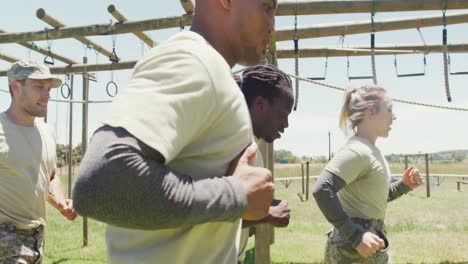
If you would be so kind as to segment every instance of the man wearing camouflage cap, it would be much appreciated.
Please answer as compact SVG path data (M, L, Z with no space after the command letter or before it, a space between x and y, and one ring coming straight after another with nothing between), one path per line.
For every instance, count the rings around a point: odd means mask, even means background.
M30 61L19 61L12 64L8 72L8 82L12 100L10 106L6 112L0 113L0 263L41 263L43 254L43 237L46 220L46 200L70 220L74 220L76 217L71 200L65 198L61 189L59 178L55 177L56 161L56 154L55 143L45 123L35 119L46 115L48 102L50 98L50 89L61 86L61 80L52 76L48 67L42 63Z

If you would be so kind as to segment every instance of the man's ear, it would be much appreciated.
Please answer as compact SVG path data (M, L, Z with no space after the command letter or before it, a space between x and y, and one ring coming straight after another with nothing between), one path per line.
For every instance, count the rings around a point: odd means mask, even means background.
M264 113L267 109L268 105L268 101L265 97L259 96L255 96L253 100L251 106L254 108L252 109L261 113Z
M231 0L217 0L221 5L224 9L228 10L231 9Z
M12 80L10 84L11 84L11 89L13 94L19 93L18 92L18 91L20 83L16 80Z

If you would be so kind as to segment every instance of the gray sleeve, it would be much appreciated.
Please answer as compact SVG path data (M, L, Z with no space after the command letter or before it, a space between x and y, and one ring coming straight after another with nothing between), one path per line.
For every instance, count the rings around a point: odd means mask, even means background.
M395 177L392 177L392 178L389 191L388 200L389 201L390 201L394 200L411 191L411 188L410 188L403 183L402 179L399 179Z
M338 191L346 185L345 181L338 176L326 170L324 170L316 182L313 192L314 197L320 209L328 221L338 230L345 240L349 242L355 249L362 240L364 232L363 228L359 225L353 222L344 211L337 195Z
M126 228L147 229L160 229L180 227L215 221L234 221L240 218L246 207L246 194L241 182L235 177L218 177L195 181L190 176L179 173L165 165L163 156L157 151L144 144L122 128L115 128L108 126L104 126L95 133L90 143L79 169L78 178L75 183L73 191L74 207L80 215L93 218L106 223Z

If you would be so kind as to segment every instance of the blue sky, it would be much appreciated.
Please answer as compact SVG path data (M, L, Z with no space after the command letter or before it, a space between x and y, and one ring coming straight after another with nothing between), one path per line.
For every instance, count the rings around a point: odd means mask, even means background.
M184 12L179 1L157 1L151 0L131 1L127 0L115 1L93 1L89 0L75 1L43 0L38 1L19 0L10 2L0 9L1 29L11 32L17 32L41 30L49 26L35 17L35 13L38 8L44 8L46 12L69 26L85 25L107 23L112 17L107 11L107 6L112 3L130 20L137 20L178 15ZM468 112L448 111L394 103L394 111L397 117L389 137L376 142L384 153L408 153L431 152L452 149L468 149ZM338 117L343 99L343 93L327 88L307 83L301 81L300 86L301 91L298 110L290 115L290 126L279 140L275 144L275 148L287 149L298 155L328 155L328 132L331 131L332 151L336 151L346 140L346 136L338 127ZM441 105L468 108L468 76L452 76L450 80L453 103L446 103L444 86L442 56L439 52L427 56L427 68L425 77L396 78L393 63L393 56L379 56L376 61L379 84L385 87L391 96L395 98ZM52 41L52 51L80 61L86 52L90 63L109 61L103 55L98 56L91 50L86 51L81 43L72 39ZM327 77L325 82L342 87L355 86L370 82L370 80L348 82L346 71L346 57L329 58ZM68 140L67 126L68 105L50 102L49 107L49 124L57 130L57 139L60 144ZM140 40L131 34L117 36L116 43L117 53L126 60L139 59L148 49L142 46ZM388 44L422 43L416 29L376 33L376 45ZM370 14L347 14L345 15L331 15L299 16L298 21L299 25L307 25L366 20L370 18ZM300 75L306 77L322 75L324 70L324 58L302 59L300 63ZM108 72L101 72L97 74L98 83L91 83L90 100L109 100L104 88L112 75ZM15 44L0 44L0 52L17 57L43 60L44 56ZM422 55L403 55L399 57L399 72L414 72L422 70ZM468 42L468 24L448 26L448 43ZM370 75L370 57L350 57L352 75ZM107 108L105 104L90 105L89 135L98 127ZM300 47L313 46L336 46L340 44L339 37L329 37L300 41ZM418 16L442 13L439 11L418 12L376 13L376 19ZM423 35L427 43L441 43L441 27L422 28ZM81 141L81 106L77 104L74 108L74 145ZM452 54L452 66L455 71L468 71L467 54ZM345 45L369 45L369 34L346 35ZM180 30L178 29L147 32L155 41L163 41ZM124 90L131 70L114 72L114 80L119 86L119 90ZM109 50L112 50L112 40L110 36L89 37ZM277 28L294 26L294 17L279 17L276 22ZM294 60L279 60L279 67L289 73L294 73ZM0 93L0 107L2 111L8 107L10 99L8 94ZM75 98L81 98L81 79L77 76L75 80ZM293 47L292 41L278 42L277 47ZM0 89L7 89L7 79L0 76ZM6 69L10 64L0 60L0 69ZM36 42L40 47L47 47L46 42ZM51 97L60 98L59 94L54 91ZM468 10L455 10L447 13L459 12Z

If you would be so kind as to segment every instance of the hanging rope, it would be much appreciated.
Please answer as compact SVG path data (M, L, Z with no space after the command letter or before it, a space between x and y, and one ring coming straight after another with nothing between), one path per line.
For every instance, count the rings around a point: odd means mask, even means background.
M447 36L446 20L446 16L447 4L448 6L447 0L444 0L443 9L442 8L443 18L443 52L444 72L445 86L446 94L448 102L451 102L451 98L449 82L449 66L448 57Z
M112 52L109 56L109 60L112 62L117 63L119 62L119 59L116 53L116 45L117 35L113 35L111 36L112 44ZM113 24L112 20L110 20L110 24L109 27L112 28Z
M297 10L298 6L297 4L297 0L296 1L295 11L294 24L294 48L295 58L294 56L295 64L295 72L296 76L299 76L299 39L297 31ZM296 79L295 86L296 93L295 94L295 100L293 108L295 112L297 109L299 97L299 80Z
M373 82L376 86L377 84L377 75L376 71L375 52L375 27L374 23L375 11L375 4L376 6L375 0L373 0L372 3L371 22L371 60L372 70Z
M452 107L445 106L432 104L418 102L406 100L399 99L393 98L392 101L405 104L414 105L433 108L459 111L468 112L468 108ZM297 80L303 81L315 84L321 86L340 91L346 91L346 88L336 86L316 81L301 77L296 75L289 74L285 73L292 78L294 78Z
M55 61L52 55L51 49L52 45L52 40L49 40L48 35L48 30L49 29L45 28L45 33L46 37L47 47L48 52L46 56L44 58L44 63L51 65L54 65L55 63Z

